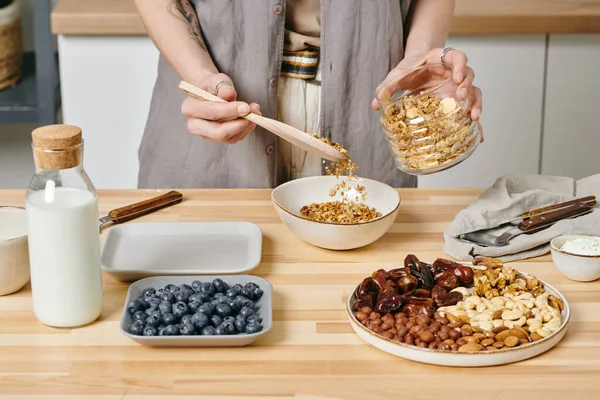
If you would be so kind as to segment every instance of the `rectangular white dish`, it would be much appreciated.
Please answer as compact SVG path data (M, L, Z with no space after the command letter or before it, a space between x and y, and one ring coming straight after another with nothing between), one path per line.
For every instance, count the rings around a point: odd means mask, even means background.
M130 285L124 305L123 313L120 323L120 331L126 336L143 345L153 347L237 347L246 346L254 342L269 331L273 326L272 304L273 292L272 285L264 279L256 276L246 275L235 275L231 276L159 276L138 280ZM255 282L263 291L263 296L255 303L258 308L257 314L262 318L262 324L263 328L260 332L252 334L243 334L220 336L140 336L129 333L128 329L134 320L127 310L127 304L140 296L144 289L151 287L157 289L162 288L169 284L179 285L184 284L191 284L195 279L204 282L219 278L231 286L238 284L244 285L249 282Z
M109 229L102 250L102 270L110 274L119 280L127 282L153 276L178 275L216 275L246 273L260 264L262 249L262 232L257 225L246 222L186 222L184 223L132 223L114 226Z

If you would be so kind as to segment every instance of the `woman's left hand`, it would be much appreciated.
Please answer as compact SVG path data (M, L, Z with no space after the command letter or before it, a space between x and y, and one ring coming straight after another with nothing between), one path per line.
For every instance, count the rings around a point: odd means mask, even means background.
M453 78L458 86L456 95L458 99L464 99L469 98L471 107L471 118L475 121L479 121L482 110L482 93L480 89L473 85L475 74L472 68L467 65L468 61L467 55L459 50L451 49L446 54L444 58L445 63L453 70ZM440 48L434 48L424 55L410 56L403 59L388 75L386 79L399 74L404 70L408 70L421 65L428 64L441 64L441 55L444 49ZM375 98L372 102L372 109L379 110L379 104Z

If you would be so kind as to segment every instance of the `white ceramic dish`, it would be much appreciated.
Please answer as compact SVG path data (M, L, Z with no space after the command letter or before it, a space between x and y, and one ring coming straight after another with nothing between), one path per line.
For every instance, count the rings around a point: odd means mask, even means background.
M0 207L0 296L10 294L18 291L24 287L30 280L30 270L28 248L27 225L27 218L25 209L18 207Z
M568 241L580 238L592 237L600 239L600 237L595 235L563 235L557 237L551 241L551 252L554 263L560 272L569 279L582 282L587 282L596 280L600 278L600 255L581 255L562 250L561 247Z
M348 299L346 308L349 316L349 321L354 331L365 341L375 347L390 354L413 361L436 365L458 367L478 367L508 364L534 357L547 351L556 345L566 334L571 313L569 304L563 295L557 290L545 282L538 279L543 284L546 291L562 300L565 307L561 314L562 323L559 329L547 337L523 346L491 352L481 352L461 353L450 351L426 349L390 340L371 331L359 322L352 311L352 305L355 299L353 293Z
M273 325L272 308L272 285L264 279L256 276L244 275L229 276L158 276L139 280L133 283L129 287L122 317L120 323L120 331L126 336L143 345L153 347L237 347L246 346L252 343L269 332ZM252 334L244 334L220 336L143 336L133 335L128 332L133 320L126 309L128 303L140 296L143 290L150 287L158 289L170 284L178 285L185 284L191 284L195 280L206 282L219 278L232 286L239 283L243 285L249 282L255 282L263 291L263 295L256 303L258 309L257 313L262 319L262 331Z
M334 197L328 196L331 189L342 180L332 176L318 176L293 180L281 185L274 189L271 197L277 213L283 222L301 239L315 246L333 250L345 250L359 248L373 243L387 232L395 220L400 203L400 197L397 191L383 183L368 179L361 178L358 183L365 186L367 195L365 202L368 206L376 208L383 216L370 222L344 225L322 222L312 221L300 215L300 209L309 204L343 199L339 193Z
M250 271L260 264L262 249L262 232L257 225L245 222L192 222L188 223L132 223L110 227L102 249L102 269L122 281L131 281L152 276L177 275L211 275L236 274Z

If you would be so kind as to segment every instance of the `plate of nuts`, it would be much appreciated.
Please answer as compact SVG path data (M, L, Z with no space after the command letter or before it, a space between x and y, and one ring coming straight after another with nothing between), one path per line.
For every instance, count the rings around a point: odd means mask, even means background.
M347 309L351 326L361 338L378 349L406 359L435 365L472 367L499 365L521 361L538 355L552 348L565 336L570 318L570 307L563 295L551 285L530 275L518 271L496 259L476 258L471 266L440 258L431 264L421 261L412 254L406 257L403 267L387 271L380 269L362 281L348 299Z

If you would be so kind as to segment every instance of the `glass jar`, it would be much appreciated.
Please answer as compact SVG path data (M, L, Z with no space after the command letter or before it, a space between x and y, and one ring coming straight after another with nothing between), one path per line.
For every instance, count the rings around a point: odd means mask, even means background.
M376 98L380 106L382 124L397 167L404 172L414 175L424 175L441 171L456 165L466 159L474 152L481 140L479 124L471 120L469 99L463 99L458 93L458 86L452 78L453 70L438 64L427 64L400 73L383 82L376 90Z
M102 304L102 279L100 261L100 239L99 235L97 197L95 189L82 166L83 144L81 131L78 127L63 125L52 125L33 130L33 149L36 171L26 194L26 206L28 221L28 237L33 305L34 312L39 321L52 327L69 328L86 325L97 319L101 312Z

